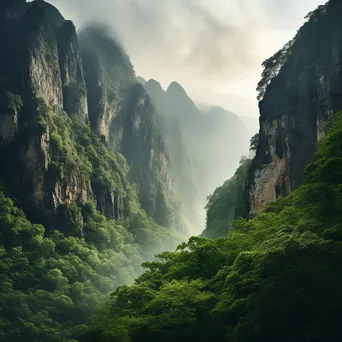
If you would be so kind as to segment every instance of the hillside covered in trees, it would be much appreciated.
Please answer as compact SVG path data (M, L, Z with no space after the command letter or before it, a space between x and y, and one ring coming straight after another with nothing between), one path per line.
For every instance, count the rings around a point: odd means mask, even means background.
M0 216L0 342L149 342L153 341L206 342L337 342L340 338L342 235L342 118L341 25L342 1L331 0L308 15L306 22L291 41L263 63L264 71L258 85L261 130L250 139L249 156L243 157L231 142L248 147L243 124L235 114L218 107L200 111L180 85L173 82L165 92L157 82L136 77L130 58L107 27L97 24L87 25L77 34L73 23L65 19L57 9L45 1L3 0L0 4ZM206 208L206 227L202 234L183 241L191 225L197 225L196 209L198 198L211 191ZM240 162L234 175L214 191L214 179L222 178L231 163L230 157Z
M111 296L111 300L94 316L92 328L82 337L84 341L232 341L254 342L259 341L322 341L338 341L340 334L339 312L342 308L342 299L340 292L342 277L340 265L342 261L341 200L341 169L342 113L339 113L328 134L321 143L314 162L306 168L308 181L289 196L271 203L252 220L239 219L234 222L232 231L227 237L214 240L201 237L193 237L186 243L179 245L176 252L165 252L160 254L157 261L144 263L145 272L130 286L119 287Z
M118 192L123 194L123 210L117 219L109 219L98 209L95 196L82 204L60 204L55 210L53 227L32 223L26 217L25 212L17 207L15 202L7 196L6 183L1 187L0 198L0 305L1 309L0 330L0 341L72 341L71 337L80 331L84 330L94 309L119 285L132 282L141 271L141 263L145 260L153 258L154 254L163 250L168 245L170 249L182 240L182 236L170 230L157 225L140 207L135 189L127 180L127 164L122 155L116 154L108 148L90 128L77 117L71 119L66 115L56 115L46 107L43 113L47 114L41 123L45 129L49 127L53 133L51 137L51 172L56 177L71 169L86 184L100 190L104 188L115 187Z
M200 237L193 237L186 243L180 244L175 252L162 252L156 261L144 263L145 272L130 286L119 287L111 296L111 300L99 310L92 320L92 327L81 337L86 341L233 341L237 342L274 341L313 341L317 342L336 341L340 339L340 326L338 316L342 308L342 301L339 291L342 279L340 265L342 253L341 236L341 155L342 125L339 52L341 45L338 15L342 10L340 1L332 0L308 14L306 22L293 39L263 64L264 72L258 85L261 131L251 139L251 149L255 157L242 159L234 177L228 180L208 198L206 229Z
M74 25L61 15L56 8L43 1L2 1L0 8L0 40L3 52L0 59L0 272L0 341L74 341L77 334L85 329L93 312L117 286L130 283L141 273L141 264L166 248L175 248L183 239L180 214L168 160L168 152L156 122L155 112L144 89L135 81L134 69L123 49L101 26L85 27L87 39L81 36L79 41ZM111 140L115 125L117 141ZM132 144L140 148L139 154L134 150Z

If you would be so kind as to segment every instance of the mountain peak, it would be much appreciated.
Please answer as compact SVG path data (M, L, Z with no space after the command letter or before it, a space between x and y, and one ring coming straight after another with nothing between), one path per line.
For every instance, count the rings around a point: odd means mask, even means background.
M14 2L18 4L17 6L25 4L27 4L27 8L32 10L34 14L36 10L37 11L42 11L46 20L49 24L52 27L56 29L57 28L61 28L65 22L65 19L58 9L53 5L43 0L37 0L30 2L26 3L26 0L14 0L16 1Z
M147 82L144 78L140 76L136 76L136 81L144 86L145 86Z
M145 85L146 89L149 91L153 91L164 92L164 91L160 83L157 81L153 79L150 79Z
M184 88L178 83L174 81L175 82L171 82L166 92L169 94L176 96L184 96L188 97L188 96Z

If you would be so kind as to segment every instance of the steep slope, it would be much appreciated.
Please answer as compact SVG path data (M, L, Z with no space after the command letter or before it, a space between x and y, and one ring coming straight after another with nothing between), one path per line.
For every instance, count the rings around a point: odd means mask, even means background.
M263 78L260 82L258 87L260 92L260 142L253 165L253 182L250 192L251 214L255 214L269 202L280 196L286 196L306 180L302 173L305 167L311 160L316 147L316 142L324 136L326 126L334 116L336 112L342 108L342 96L341 48L342 44L341 25L339 18L342 8L341 2L337 0L332 0L308 15L308 20L301 28L294 39L287 44L283 49L264 62Z
M160 227L141 210L133 186L129 184L127 174L128 168L122 156L113 153L80 118L70 119L65 115L50 113L45 124L52 130L49 172L57 177L69 170L75 175L78 184L86 184L88 193L82 202L74 202L71 195L66 201L58 205L52 214L54 219L45 229L42 225L29 222L25 215L1 189L0 194L0 303L1 309L0 332L0 341L54 341L59 342L74 341L73 336L84 329L96 307L120 284L129 283L141 272L140 265L144 260L149 259L166 247L173 248L180 240L168 229ZM108 194L112 191L120 196L112 197L113 206L107 207L102 206L106 201L105 196L100 203L96 201L98 193L104 189ZM96 207L104 213L116 216L114 220L109 220Z
M228 237L216 240L194 237L179 246L176 252L167 252L160 254L158 262L145 263L146 271L132 285L119 287L112 295L110 302L97 313L92 326L81 339L87 342L146 341L255 342L267 341L326 342L338 341L340 337L340 324L339 313L342 308L342 297L340 291L342 284L341 264L342 260L342 211L341 207L342 193L341 189L342 169L342 113L340 113L330 132L323 140L313 162L308 169L308 181L286 198L279 199L268 206L253 219L249 221L241 219L234 223L234 229Z
M175 179L180 186L181 196L188 221L193 223L191 234L198 234L203 227L204 221L204 209L206 198L214 189L232 174L236 167L242 154L248 153L248 131L236 115L219 107L212 107L201 111L189 97L184 89L177 82L172 82L165 92L156 80L149 80L144 86L153 100L162 119L162 127L170 153L171 163L175 170Z
M83 29L80 35L80 45L86 76L86 81L88 92L89 116L92 128L99 134L104 136L109 145L120 151L128 161L130 168L130 179L136 183L138 195L143 209L160 224L168 227L172 226L180 230L182 229L180 222L180 211L172 176L170 171L168 153L163 140L154 108L143 87L136 80L134 70L129 58L117 42L111 38L110 34L106 29L92 25Z
M0 89L1 105L0 128L0 158L5 166L0 169L1 179L5 182L10 195L18 199L21 206L28 212L31 219L50 225L51 213L61 204L67 201L71 203L82 202L87 195L89 188L88 184L81 184L72 169L66 169L58 178L51 172L53 133L43 122L48 115L48 105L56 113L61 114L64 110L70 114L76 114L85 121L87 116L87 102L81 60L79 54L75 29L71 22L66 21L54 7L42 1L35 1L27 4L22 2L6 2L1 10L3 30L0 35L5 47L2 54L0 75L2 80ZM72 89L78 89L76 96L71 93Z
M39 341L73 342L76 335L85 329L95 308L119 285L131 282L141 271L140 264L165 248L174 248L182 239L171 229L159 226L141 207L132 179L133 164L129 167L124 157L105 140L94 123L105 129L106 117L99 109L97 115L105 118L94 121L94 107L88 118L88 100L82 61L74 26L63 18L56 8L41 0L28 3L21 1L2 1L0 5L0 42L3 49L0 55L0 289L0 342ZM156 170L151 177L170 175L167 164L161 155L163 144L154 122L153 109L146 105L146 111L130 107L117 116L126 119L123 137L129 141L129 119L139 114L143 116L142 124L155 133L149 136L144 130L138 137L146 136L146 141L136 139L137 135L132 134L131 149L147 146L138 158L152 160L151 151L155 146L155 155L152 165ZM123 109L127 104L139 105L141 92L136 99L133 84L127 91L114 89L125 98ZM168 208L161 213L162 218L170 213ZM117 106L121 105L120 99L116 98ZM159 195L157 189L151 197ZM158 206L163 200L157 197Z

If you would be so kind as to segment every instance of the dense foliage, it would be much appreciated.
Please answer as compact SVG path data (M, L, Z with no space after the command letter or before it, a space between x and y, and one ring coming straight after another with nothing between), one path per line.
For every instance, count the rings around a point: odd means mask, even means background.
M131 283L141 271L141 263L168 246L173 249L181 240L169 230L159 226L140 208L134 188L127 180L128 166L121 155L110 150L106 144L78 117L71 118L64 114L56 114L42 101L38 99L39 126L50 134L49 177L55 177L57 182L62 182L64 176L73 174L79 182L90 191L94 191L94 195L89 197L87 203L63 203L56 208L56 230L46 230L42 225L29 223L24 214L5 193L5 188L0 193L0 341L72 341L72 337L84 330L94 309L119 285ZM96 194L104 189L113 191L123 197L124 214L115 221L107 218L97 210Z
M179 246L175 253L165 252L159 255L159 261L145 263L146 272L138 278L133 285L120 287L112 295L110 302L102 308L94 318L92 327L83 338L87 341L125 342L134 341L216 341L257 342L261 341L294 342L298 341L332 342L340 339L340 327L339 314L342 308L342 298L340 290L342 283L341 265L342 257L341 203L342 199L341 179L342 161L342 114L339 114L329 133L321 143L314 162L306 169L309 181L286 198L279 199L271 204L250 221L240 219L234 222L234 228L227 238L212 240L197 236Z
M179 208L177 196L173 183L169 166L168 153L157 120L157 116L153 105L143 86L136 81L134 69L129 57L123 49L115 35L110 29L97 23L84 26L79 36L80 48L88 93L89 120L93 129L105 135L109 145L124 155L130 167L129 178L136 184L138 197L141 207L160 225L167 227L176 227L183 231L180 222Z
M110 291L118 284L132 281L138 270L141 259L138 246L134 242L134 237L113 221L107 221L98 213L94 209L88 220L92 228L100 233L102 229L109 236L112 243L111 249L103 248L100 252L92 243L88 243L83 239L71 237L66 237L61 233L56 231L46 235L44 227L40 225L33 225L27 221L23 212L13 205L13 201L0 192L0 246L1 260L0 267L1 271L0 302L1 311L0 330L0 341L65 341L69 339L72 332L78 329L82 329L82 325L88 323L88 318L94 307L104 299L104 295Z
M246 194L248 187L248 178L251 167L251 160L245 157L240 160L240 165L232 178L228 180L220 187L216 189L212 195L208 196L206 225L206 229L203 233L204 236L211 238L225 237L231 230L233 221L240 217L245 217L248 215L249 207Z
M293 40L290 40L286 45L272 56L264 61L262 64L263 70L262 77L257 86L257 90L258 94L257 98L260 100L264 97L267 87L271 82L273 78L277 76L282 67L286 61L289 54L291 50L290 50L293 44Z

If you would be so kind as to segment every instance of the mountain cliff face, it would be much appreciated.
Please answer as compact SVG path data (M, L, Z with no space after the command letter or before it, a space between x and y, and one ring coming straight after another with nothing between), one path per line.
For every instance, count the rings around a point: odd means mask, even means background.
M154 107L148 95L136 79L134 70L129 58L117 42L113 40L103 28L89 26L80 33L80 47L86 75L86 83L88 91L89 117L92 128L108 142L110 146L121 152L127 160L130 166L130 179L136 183L139 199L143 209L160 224L168 227L172 225L180 229L180 218L179 205L176 198L176 192L169 166L169 159L167 150L162 137Z
M117 173L115 184L97 179L99 166L89 152L86 163L93 169L88 179L81 177L81 167L67 158L74 158L76 163L80 145L86 148L83 136L74 131L75 120L88 124L102 138L102 142L123 153L130 165L129 179L137 184L138 195L143 208L160 224L165 226L180 225L177 202L171 173L168 166L168 155L155 116L154 109L145 92L137 86L133 67L124 51L100 29L93 26L85 29L78 38L73 24L63 18L56 8L45 2L39 0L28 3L22 1L1 3L0 11L2 29L0 41L4 48L0 58L0 95L1 99L0 134L0 159L7 160L6 167L1 169L0 176L11 196L17 198L22 206L29 214L29 218L52 228L58 223L58 208L62 205L83 205L95 197L98 209L110 219L118 219L125 216L125 195L117 184L127 184L126 176L120 175L118 165L111 166L113 173ZM77 234L82 234L82 223L79 219L80 227ZM63 131L62 120L69 136ZM77 118L70 121L66 115ZM56 165L60 168L56 173Z
M170 170L171 168L167 151L159 126L154 108L150 98L141 84L135 84L131 88L123 109L119 117L114 120L112 126L113 140L113 145L125 155L131 167L131 174L136 183L141 205L146 211L151 216L160 224L164 226L169 226L172 224L180 230L179 216L180 212L179 204L176 199L176 191Z
M153 101L160 116L161 127L166 139L170 154L171 165L175 170L175 179L179 187L187 220L193 224L192 233L198 233L203 226L205 201L207 196L220 184L232 174L242 154L248 153L248 131L236 115L219 107L214 107L200 110L190 98L182 86L176 82L172 82L165 92L157 81L151 79L147 82L142 82Z
M41 0L29 1L0 1L0 258L0 341L43 341L72 342L85 327L94 310L118 285L131 282L141 271L140 264L166 248L174 249L180 241L180 236L174 230L178 210L166 151L153 108L146 93L135 81L134 72L128 58L111 40L94 30L87 31L87 38L91 41L96 35L96 43L90 55L87 45L79 44L75 29L71 21L66 21L56 8ZM115 59L118 50L121 54Z
M34 218L36 214L52 210L65 201L72 203L85 200L89 186L80 183L72 170L65 171L62 177L57 179L51 176L52 146L53 133L48 125L43 123L47 118L48 107L62 115L63 109L71 114L76 114L86 121L87 113L87 102L81 60L78 52L76 32L71 22L66 21L54 7L42 1L27 3L20 1L3 4L1 11L2 23L1 38L4 48L1 60L1 93L2 103L0 122L0 159L6 161L6 167L1 168L1 179L6 182L10 194L18 199ZM82 89L78 96L69 97L71 87Z
M342 9L342 4L338 1L331 0L325 5L320 7L315 11L309 14L308 20L298 32L295 38L282 50L265 62L264 76L279 68L279 73L270 82L260 103L260 140L253 166L250 199L251 214L255 214L259 211L269 202L280 196L286 196L303 183L305 177L303 173L304 169L312 159L317 143L324 135L328 124L332 119L337 111L342 108L342 71L341 67L342 59L342 26L338 16Z

